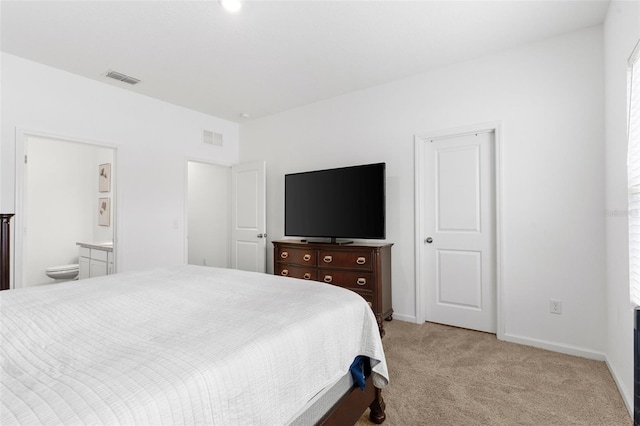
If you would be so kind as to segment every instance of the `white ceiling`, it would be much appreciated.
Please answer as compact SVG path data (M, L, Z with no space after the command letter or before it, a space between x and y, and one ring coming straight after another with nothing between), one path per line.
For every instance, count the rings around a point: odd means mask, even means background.
M234 121L242 121L241 112L257 118L353 91L418 74L434 68L602 23L609 2L593 0L469 1L325 1L246 1L238 14L226 13L215 0L185 1L3 1L0 5L2 51L195 110ZM142 80L140 84L132 86L106 78L104 74L111 69Z

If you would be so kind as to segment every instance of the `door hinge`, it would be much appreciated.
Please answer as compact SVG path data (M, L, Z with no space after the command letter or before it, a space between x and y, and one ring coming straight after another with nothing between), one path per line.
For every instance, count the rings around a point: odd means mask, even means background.
M27 164L27 155L25 155L24 158L24 163Z

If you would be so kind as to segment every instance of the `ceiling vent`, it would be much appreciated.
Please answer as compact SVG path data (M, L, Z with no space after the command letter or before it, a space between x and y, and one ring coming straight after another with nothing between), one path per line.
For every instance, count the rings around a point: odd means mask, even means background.
M110 70L106 73L106 77L107 77L126 83L133 85L137 84L141 81L140 80L121 73L114 71Z
M203 130L203 143L206 144L216 146L223 146L223 134L207 130Z

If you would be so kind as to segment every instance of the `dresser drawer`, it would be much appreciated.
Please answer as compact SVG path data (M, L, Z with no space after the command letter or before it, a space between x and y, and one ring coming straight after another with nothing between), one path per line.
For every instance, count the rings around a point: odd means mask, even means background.
M301 248L279 247L276 256L276 262L285 262L291 264L316 266L317 254L316 250Z
M308 280L317 280L317 274L315 268L310 268L302 266L295 266L287 264L278 264L275 273L277 275L285 276L294 278L298 278Z
M357 289L353 289L351 290L358 294L365 299L371 308L375 311L377 307L374 307L374 300L373 293L368 291L362 291Z
M369 271L373 269L372 264L373 260L371 251L343 251L319 250L318 259L318 265L321 267L341 268L350 269L367 270Z
M346 288L353 289L373 290L374 286L374 274L361 272L336 270L322 269L319 272L318 281L320 281Z

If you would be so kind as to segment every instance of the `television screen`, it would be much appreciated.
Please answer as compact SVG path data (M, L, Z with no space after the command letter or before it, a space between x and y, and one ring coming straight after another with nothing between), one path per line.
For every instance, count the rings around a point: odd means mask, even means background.
M289 174L285 175L285 235L302 237L339 238L385 239L385 163L373 164Z

